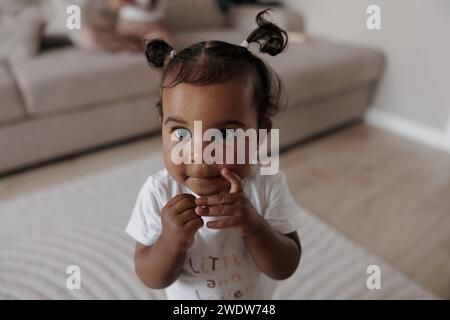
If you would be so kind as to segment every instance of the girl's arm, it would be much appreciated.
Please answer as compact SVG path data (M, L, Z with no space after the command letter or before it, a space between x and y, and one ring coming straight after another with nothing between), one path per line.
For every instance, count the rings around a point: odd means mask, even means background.
M275 231L264 219L257 230L251 237L243 238L244 242L252 257L257 267L268 276L276 280L282 280L291 276L295 271L300 261L301 253L301 245L296 231L285 235Z
M135 263L135 271L141 281L147 286L154 289L161 289L166 287L173 283L178 277L181 271L186 255L186 251L180 250L172 250L170 247L165 245L164 241L160 239L152 246L146 246L137 242L136 245L134 261Z

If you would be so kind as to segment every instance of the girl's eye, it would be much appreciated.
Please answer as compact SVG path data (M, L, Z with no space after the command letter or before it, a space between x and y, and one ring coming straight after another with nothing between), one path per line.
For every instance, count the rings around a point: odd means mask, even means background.
M215 137L215 140L229 140L235 137L234 129L233 129L227 128L229 129L219 129L220 133L218 132Z
M191 136L190 131L184 128L175 128L172 132L178 140L183 140L188 138Z

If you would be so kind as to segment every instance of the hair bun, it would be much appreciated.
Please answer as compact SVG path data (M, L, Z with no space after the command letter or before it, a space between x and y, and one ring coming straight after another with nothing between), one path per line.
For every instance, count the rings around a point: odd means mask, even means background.
M286 47L288 43L288 36L286 32L273 23L268 20L264 18L265 14L271 9L265 9L257 14L256 18L256 22L258 26L246 39L248 43L257 42L260 46L260 51L270 54L272 57L282 52Z
M167 42L161 39L155 39L145 43L145 54L149 65L155 68L160 68L164 67L166 60L170 55L170 53L173 49Z

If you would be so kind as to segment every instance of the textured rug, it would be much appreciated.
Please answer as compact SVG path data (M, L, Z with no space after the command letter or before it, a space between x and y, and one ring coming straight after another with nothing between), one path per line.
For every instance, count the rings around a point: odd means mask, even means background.
M135 243L123 232L138 192L146 177L163 167L159 151L145 157L101 170L87 176L81 176L23 196L0 202L0 299L164 299L163 291L147 289L139 282L134 273L132 260ZM277 284L273 297L279 299L431 299L436 297L381 258L355 243L322 221L314 214L302 208L301 215L303 223L299 231L303 247L303 254L300 267L292 277ZM369 290L365 284L369 276L366 272L367 266L377 264L381 270L381 290ZM69 276L66 272L69 265L79 265L81 272L81 290L67 290L66 281ZM275 283L268 283L269 289Z

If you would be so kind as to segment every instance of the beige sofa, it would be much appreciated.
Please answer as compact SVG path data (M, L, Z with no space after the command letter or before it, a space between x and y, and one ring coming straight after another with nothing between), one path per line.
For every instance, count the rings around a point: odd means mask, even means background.
M119 54L86 51L73 46L65 46L43 51L33 58L12 64L0 64L0 173L5 173L115 142L159 131L159 126L153 106L159 92L159 75L148 67L143 55ZM288 107L274 122L280 129L281 146L284 147L355 120L361 118L365 111L375 84L379 78L383 63L383 57L381 53L373 49L313 38L305 42L296 42L295 38L302 29L301 16L287 9L277 8L272 19L294 35L287 51L276 57L261 56L279 73L285 84L289 97ZM173 30L178 49L199 40L216 39L240 43L254 27L254 17L261 7L236 6L221 18L211 21L211 14L196 14L186 20L169 19L169 25Z

